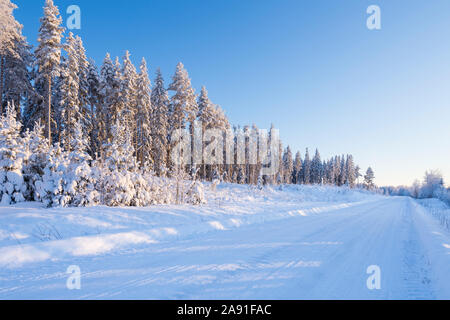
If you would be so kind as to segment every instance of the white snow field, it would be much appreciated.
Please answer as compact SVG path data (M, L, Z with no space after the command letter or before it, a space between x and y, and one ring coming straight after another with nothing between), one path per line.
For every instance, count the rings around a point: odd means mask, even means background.
M384 197L343 188L288 186L282 190L267 188L263 190L237 185L219 185L216 191L207 190L208 205L199 206L156 206L145 208L110 208L106 207L46 209L36 202L0 208L0 299L450 299L450 233L431 211L409 197ZM81 289L69 290L66 285L69 275L65 271L74 264L81 269ZM380 267L381 288L369 290L367 268L373 265Z

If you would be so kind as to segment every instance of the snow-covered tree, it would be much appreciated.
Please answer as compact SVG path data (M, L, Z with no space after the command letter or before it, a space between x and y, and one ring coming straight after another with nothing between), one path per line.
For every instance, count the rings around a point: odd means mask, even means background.
M303 164L302 175L302 179L304 184L309 184L312 182L311 179L311 170L312 164L310 159L309 152L308 148L306 148L305 157Z
M353 156L348 154L346 162L346 167L347 179L346 184L351 187L354 187L356 179L355 165L354 163Z
M371 167L369 167L366 172L365 176L364 177L364 183L365 187L369 190L373 189L375 187L374 180L374 172Z
M343 154L340 158L340 168L339 185L341 186L346 184L347 178L347 170L345 157Z
M214 105L211 101L208 96L208 92L204 86L201 89L200 95L198 99L198 119L200 122L202 129L202 149L204 150L207 144L204 139L205 132L209 129L213 129L215 125L216 109ZM206 179L207 173L207 166L205 163L205 159L202 159L201 169L200 173L203 179Z
M88 73L87 77L88 85L89 116L90 123L89 133L90 145L89 149L89 153L93 159L97 159L100 147L101 140L99 119L104 118L96 116L99 109L101 112L101 105L103 101L103 97L100 93L100 80L97 68L94 61L90 60L88 64Z
M121 79L120 66L116 58L116 64L114 64L108 52L101 68L101 77L100 90L99 92L102 98L101 102L96 110L96 118L99 129L99 139L103 144L111 142L112 138L112 127L120 118L120 114L122 110L121 93ZM104 150L102 145L100 148L100 156L103 157Z
M151 99L151 84L149 79L147 65L145 60L143 57L140 67L140 71L137 77L136 86L136 112L135 116L136 128L136 149L137 159L143 167L147 162L147 165L153 165L154 160L152 156L152 143L151 118L153 113Z
M111 206L132 205L136 198L136 180L134 179L138 166L136 159L134 155L134 150L132 142L132 133L129 127L125 127L118 119L112 129L112 134L114 138L111 143L105 145L105 154L104 167L102 173L102 180L101 184L102 196L102 202L107 205ZM144 184L140 184L142 188Z
M67 206L70 202L70 196L64 193L64 188L65 180L69 162L68 161L68 154L57 144L51 147L50 148L41 182L41 180L36 181L36 192L39 196L41 201L48 207L62 207Z
M132 134L136 134L136 122L135 122L137 103L137 77L138 77L136 69L130 59L130 54L127 50L123 59L122 73L121 90L121 99L122 109L120 115L121 121L131 130ZM136 136L133 137L135 152L136 150Z
M7 47L0 47L0 107L1 105L0 115L4 109L4 103L13 101L16 108L17 118L20 122L21 118L21 104L24 98L33 96L33 88L31 82L29 71L33 62L31 51L31 46L27 43L26 38L21 34L21 26L10 35Z
M89 206L99 204L100 198L100 194L96 188L100 173L96 166L90 166L88 162L92 160L87 152L89 141L83 132L81 121L80 120L76 122L71 142L71 151L68 156L68 165L63 188L65 193L70 197L68 205L75 206Z
M151 96L152 114L151 119L152 141L152 157L154 160L154 169L157 175L160 176L167 170L168 148L168 140L167 142L169 125L169 98L166 90L164 86L164 81L160 69L158 69L156 73L155 85L152 91Z
M60 120L61 140L66 150L70 152L72 150L71 146L74 133L75 127L79 122L84 121L84 116L80 107L81 103L80 98L80 77L79 59L77 49L76 41L72 33L69 33L64 48L67 53L67 58L62 65L60 75L61 81L59 85Z
M0 114L3 114L3 110L4 102L3 98L5 78L5 62L7 56L11 56L17 58L18 54L14 49L15 44L17 40L21 37L21 26L15 19L13 15L13 11L18 7L8 0L0 0Z
M204 86L201 89L201 91L200 95L198 99L198 118L201 123L203 131L204 131L209 128L212 128L212 126L215 114L214 105L211 101L208 96L208 92Z
M181 62L176 66L176 71L173 77L173 80L169 87L169 91L174 91L174 94L171 99L170 109L171 117L171 128L176 129L185 127L185 121L192 123L197 118L198 108L195 92L191 85L191 81L187 72L184 67L184 66Z
M70 143L70 152L65 151L58 145L53 146L48 154L47 163L41 180L36 181L36 193L40 195L41 199L47 206L51 207L62 206L89 206L99 204L100 198L100 194L98 188L98 181L100 172L96 166L91 166L89 162L91 159L86 151L88 146L88 139L84 136L81 121L77 121L74 127L74 131Z
M110 130L112 118L112 114L113 106L115 101L113 100L115 91L114 86L115 81L114 66L109 53L107 53L102 64L100 74L99 94L102 99L99 103L96 109L96 120L98 127L98 137L100 146L99 147L100 157L104 156L103 155L103 145L109 140L110 136Z
M297 152L295 156L295 158L293 166L293 183L296 184L300 184L301 182L300 174L302 169L302 160L300 152Z
M89 77L89 62L86 56L86 51L83 44L81 37L76 36L74 46L76 50L76 56L78 64L78 81L79 94L78 92L79 107L81 115L80 120L82 125L83 133L86 137L90 136L92 130L94 118L91 117L91 111L89 106L90 102L89 97L90 99L89 92L90 88Z
M46 83L45 102L46 111L41 110L42 118L47 120L46 131L49 143L52 141L51 129L52 123L52 113L51 109L52 103L52 80L59 75L59 67L61 55L61 40L64 29L61 26L62 20L59 14L58 8L54 5L53 0L47 0L44 9L44 16L40 19L41 23L38 40L39 44L35 52L36 64L38 67L38 78L35 80Z
M0 0L0 47L5 47L10 39L9 38L16 30L19 26L19 23L15 19L13 15L13 11L18 7L9 0Z
M191 85L191 81L187 72L184 67L184 66L181 62L176 66L176 71L172 79L173 80L169 87L169 90L175 92L171 98L169 113L169 124L170 130L169 135L172 136L173 132L178 129L184 129L186 126L186 121L190 123L190 133L193 137L194 123L198 114L198 110L197 97L194 90ZM171 141L171 147L174 142L175 141Z
M23 146L23 142L20 135L21 125L20 123L16 121L16 111L14 105L9 103L6 111L6 115L1 117L0 122L0 187L1 205L8 205L12 203L21 202L25 200L26 187L23 176L22 171L24 157L25 155Z
M138 167L137 162L134 156L134 150L132 140L132 133L129 127L126 127L121 121L117 120L115 124L112 128L114 138L111 143L107 144L107 152L105 160L107 167L111 170L120 170L135 171Z
M316 184L321 184L322 182L322 163L320 154L317 148L313 159L311 163L311 183Z
M292 183L293 171L293 162L291 149L288 145L283 155L283 172L284 176L283 179L283 183L289 184Z
M357 165L356 164L355 171L355 175L356 183L359 184L359 179L362 175L360 171L361 171L361 168Z
M425 173L422 186L419 193L419 197L424 198L431 198L433 197L438 198L438 195L444 187L444 182L443 177L440 171L436 170L430 170Z
M333 164L334 178L334 184L338 185L336 186L341 186L341 179L342 175L341 174L341 170L342 166L341 165L341 161L340 156L336 156L335 155Z
M192 180L189 185L187 189L186 196L185 198L187 203L195 205L200 205L206 203L206 199L204 193L204 188L203 184L196 179L199 168L194 168L192 174L193 179Z
M43 195L39 194L37 187L38 183L42 185L44 170L47 165L49 158L49 145L44 136L44 126L38 121L30 132L29 128L24 132L23 139L23 145L25 149L24 165L23 168L24 179L27 186L27 191L25 197L27 201L40 201Z

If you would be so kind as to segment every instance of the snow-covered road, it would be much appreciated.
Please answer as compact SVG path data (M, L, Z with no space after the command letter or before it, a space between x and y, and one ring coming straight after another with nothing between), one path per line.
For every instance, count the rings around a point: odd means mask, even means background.
M230 230L218 230L192 235L188 238L145 244L117 252L93 256L68 257L54 262L48 260L15 268L3 268L0 272L0 299L7 299L201 299L450 299L450 236L435 220L410 198L380 198L380 199L313 215L298 215L281 219L241 226ZM81 290L68 290L66 286L66 268L70 265L78 265L81 270ZM366 283L369 276L366 271L370 265L379 266L381 273L381 289L369 290Z

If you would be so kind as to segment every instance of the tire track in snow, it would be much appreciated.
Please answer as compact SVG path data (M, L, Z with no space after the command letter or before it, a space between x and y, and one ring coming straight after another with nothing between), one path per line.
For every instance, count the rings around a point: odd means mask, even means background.
M415 211L412 207L410 201L408 201L402 216L406 238L403 242L403 263L402 278L404 282L407 299L417 300L428 299L435 299L432 288L430 273L431 265L424 249L421 245L419 236L414 223L413 216L412 216Z

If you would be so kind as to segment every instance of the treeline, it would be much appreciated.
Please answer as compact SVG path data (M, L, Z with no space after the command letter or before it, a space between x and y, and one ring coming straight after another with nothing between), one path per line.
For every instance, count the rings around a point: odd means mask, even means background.
M139 192L139 179L153 175L159 178L171 177L178 181L175 203L187 195L180 191L179 181L189 179L194 182L186 192L197 190L195 202L202 202L197 180L234 182L244 184L292 183L297 184L327 184L355 186L361 174L351 155L337 156L322 162L318 149L311 159L307 149L303 159L298 152L294 158L289 147L278 150L280 167L271 175L261 175L262 164L249 162L249 151L245 148L245 162L237 164L207 164L204 158L200 163L181 167L176 165L170 156L177 143L173 138L178 130L185 130L193 136L194 121L200 122L203 130L214 129L235 132L244 132L246 141L257 130L256 126L240 128L231 126L223 110L209 99L206 88L202 87L200 94L196 94L188 74L182 63L178 64L170 83L166 86L161 72L158 68L152 86L145 58L136 70L127 51L121 60L107 54L100 68L88 58L81 38L69 33L63 42L64 30L58 9L51 0L46 0L40 27L37 47L33 50L22 33L22 27L13 17L14 5L8 0L0 0L1 29L0 48L0 111L4 132L3 159L16 164L3 164L3 172L26 170L29 156L20 156L14 150L21 143L30 148L27 141L38 141L41 149L31 151L41 156L32 175L25 173L25 180L36 180L23 193L25 198L48 198L48 204L65 205L84 205L88 203L104 203L110 205L140 205L152 202L153 197L143 195L140 201L138 194L152 191L148 185ZM89 200L75 200L75 185L83 184L96 191ZM21 196L13 196L15 190L7 190L8 174L3 177L3 194L7 194L5 202L17 201ZM366 187L373 188L373 171L369 168L365 175ZM108 200L112 189L123 195L122 199ZM99 178L104 175L115 176L118 171L121 176L108 182ZM12 126L18 141L13 143L7 138ZM127 176L129 172L142 175L132 179ZM134 183L133 191L126 189ZM69 175L74 182L69 186ZM67 199L63 194L69 192Z
M380 193L387 195L400 196L409 196L417 199L421 199L434 198L439 199L445 202L450 205L450 188L446 188L445 185L443 175L437 170L430 170L426 171L422 181L418 180L415 181L412 186L386 187L379 187Z

